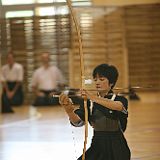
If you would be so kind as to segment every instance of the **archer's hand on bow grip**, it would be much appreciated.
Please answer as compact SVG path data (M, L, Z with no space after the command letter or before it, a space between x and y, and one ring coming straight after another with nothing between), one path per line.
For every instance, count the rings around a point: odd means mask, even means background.
M88 99L90 94L92 94L88 91L91 90L93 88L92 84L93 84L91 79L85 79L83 80L84 84L83 89L81 89L81 95L84 100L87 100Z
M71 99L68 97L69 96L63 93L61 93L59 97L59 102L64 108L67 113L69 113L73 112L74 108L74 105L73 107Z
M84 89L82 91L81 89L81 94L82 98L87 99L95 100L94 99L97 94L97 91L91 91Z
M85 100L87 100L87 97L86 90L84 89L79 90L81 91L81 97Z

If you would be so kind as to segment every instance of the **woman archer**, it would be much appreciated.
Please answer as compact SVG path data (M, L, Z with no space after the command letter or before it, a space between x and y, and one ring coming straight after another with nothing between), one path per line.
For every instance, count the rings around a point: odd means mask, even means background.
M125 138L120 124L119 117L119 113L123 114L127 114L128 102L125 97L114 94L112 91L117 81L118 77L118 72L115 66L106 64L99 64L93 71L93 77L95 85L97 92L97 96L86 90L84 90L81 92L87 96L88 120L90 124L93 128L94 132L92 140L91 145L85 154L85 160L130 160L131 154L127 142ZM80 104L80 107L76 110L70 98L66 94L62 93L59 100L61 104L64 108L69 117L70 122L73 126L78 127L83 126L85 117L84 108L83 104ZM82 160L82 156L81 156L76 160Z

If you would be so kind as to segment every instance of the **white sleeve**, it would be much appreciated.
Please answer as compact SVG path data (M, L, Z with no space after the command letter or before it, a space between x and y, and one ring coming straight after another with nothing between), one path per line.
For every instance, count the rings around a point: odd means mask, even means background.
M17 80L19 81L23 81L24 77L24 73L23 66L21 65L19 65L18 71L18 75Z
M57 79L58 83L65 83L65 80L60 69L58 68L56 69L57 75Z
M6 80L4 75L4 71L3 66L1 70L0 80L1 82L5 82Z
M75 123L70 121L71 124L76 127L80 127L84 125L85 123L85 122L81 120Z
M125 114L128 114L128 112L125 108L124 106L123 109L121 112Z

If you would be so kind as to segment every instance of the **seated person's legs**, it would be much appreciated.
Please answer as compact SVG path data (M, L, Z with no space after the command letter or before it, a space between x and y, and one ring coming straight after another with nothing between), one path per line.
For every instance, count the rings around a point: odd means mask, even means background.
M13 113L14 112L10 104L10 101L7 96L5 92L2 94L2 108L1 112L4 113Z
M59 98L57 97L49 97L48 100L49 105L59 105Z
M33 106L46 106L59 105L59 98L57 97L52 97L50 94L54 91L42 91L42 90L40 91L44 93L44 96L40 96L36 97L35 102L34 100Z
M11 100L11 105L15 105L18 106L23 104L24 99L23 90L22 92L22 87L20 86L18 90L17 90L15 94Z
M36 96L35 102L34 100L33 106L43 106L48 105L47 101L47 97L46 96L42 97L43 96L38 96L37 98Z
M23 92L21 84L16 91L14 95L10 100L10 104L13 105L18 105L16 106L21 105L23 104L24 97ZM7 82L8 86L10 91L13 90L14 86L15 88L16 82Z

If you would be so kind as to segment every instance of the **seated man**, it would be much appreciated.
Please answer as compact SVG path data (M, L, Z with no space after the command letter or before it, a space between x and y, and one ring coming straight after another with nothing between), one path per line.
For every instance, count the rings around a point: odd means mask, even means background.
M34 103L31 105L36 106L44 106L53 105L57 105L59 104L59 100L58 97L52 97L50 94L57 91L60 88L58 87L63 88L64 86L64 79L62 74L60 70L55 66L49 64L50 59L49 56L50 56L48 52L45 52L41 54L42 67L41 65L38 69L37 68L33 74L31 85L32 86L32 90L35 94L36 97Z
M12 53L9 53L7 56L7 65L6 63L3 67L2 65L2 72L1 79L3 87L2 96L2 113L12 113L14 112L12 108L12 106L16 105L17 106L22 104L23 102L23 92L22 88L23 74L23 68L21 64L17 63L14 61L14 57Z

